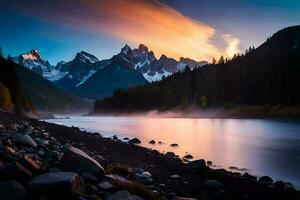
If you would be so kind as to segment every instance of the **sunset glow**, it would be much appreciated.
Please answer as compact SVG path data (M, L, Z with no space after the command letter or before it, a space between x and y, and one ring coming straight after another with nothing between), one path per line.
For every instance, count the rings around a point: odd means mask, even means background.
M212 37L216 37L216 30L211 26L185 16L174 9L167 6L155 0L148 1L142 0L129 0L115 1L91 0L87 1L79 0L72 1L68 0L63 0L65 7L60 7L56 0L56 3L42 1L31 5L34 5L28 8L27 3L19 4L17 7L26 14L56 23L57 22L83 29L91 30L97 33L104 33L120 39L130 44L136 45L143 43L153 50L158 58L163 54L179 59L181 57L189 57L193 59L210 61L214 57L219 57L222 53L230 56L238 50L238 39L225 37L220 36L228 46L226 50L222 50L211 42Z

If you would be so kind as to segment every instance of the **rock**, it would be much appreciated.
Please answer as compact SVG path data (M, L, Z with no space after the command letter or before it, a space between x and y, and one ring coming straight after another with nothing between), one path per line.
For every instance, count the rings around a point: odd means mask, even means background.
M105 173L104 169L103 168L100 163L89 156L86 153L79 149L75 148L71 146L69 146L64 149L64 154L61 159L59 163L59 165L63 170L77 172L75 173L81 174L85 172L90 174L97 178L97 179L102 178Z
M256 182L257 177L253 176L246 172L246 173L243 174L242 177L250 180L255 180Z
M169 177L172 179L180 179L180 176L176 174L172 175Z
M211 161L207 161L207 165L210 166L214 163Z
M23 164L30 169L34 171L39 171L40 169L40 165L30 157L27 155L26 154L23 158Z
M159 141L158 144L163 144L163 142Z
M194 198L184 197L175 197L174 200L198 200Z
M32 176L32 174L29 170L19 163L18 162L15 162L8 164L3 168L0 171L0 180L14 180L19 182L24 183L30 180Z
M151 140L150 142L149 140L149 144L155 144L156 143L155 140Z
M123 184L129 184L132 182L127 179L119 175L113 174L107 174L109 175L105 175L105 178L112 182L119 182Z
M283 191L285 187L285 185L283 181L279 181L275 182L273 186L274 188L274 189L278 190Z
M118 140L118 138L115 134L113 137L113 140Z
M133 170L136 175L139 175L143 173L145 171L141 168L134 168Z
M128 139L130 138L127 137L123 138L123 140L130 140Z
M169 146L173 147L178 147L179 145L175 143L174 143Z
M266 184L272 184L273 183L273 179L267 176L262 176L264 177L261 177L257 180L261 183Z
M143 200L143 199L135 195L131 195L128 191L124 190L120 190L122 191L119 191L107 197L105 200Z
M0 182L0 199L3 200L23 200L27 199L27 193L24 187L19 183L15 181L3 181L5 182Z
M199 160L192 161L190 162L185 165L186 169L191 170L198 170L205 169L206 167L206 165L205 160L201 159Z
M75 173L71 172L51 172L34 177L31 181L27 183L27 187L29 192L30 192L36 196L46 196L47 198L54 199L72 199L75 195L84 191L84 183L80 177L80 176Z
M153 182L151 176L152 175L148 172L142 172L141 174L137 174L138 177L144 184L148 185L152 183Z
M85 182L94 184L97 183L98 179L92 175L88 173L85 173L85 172L81 174L81 176Z
M140 144L141 142L138 138L134 138L130 140L129 139L129 143L134 144Z
M109 192L114 190L115 188L116 187L109 182L107 181L103 181L101 182L97 185L99 189L103 190L101 191Z
M222 189L224 187L219 181L215 180L208 180L203 183L203 188L204 188L209 191L216 191Z
M29 147L35 147L33 148L37 147L37 144L36 143L29 135L20 133L14 133L16 134L12 134L11 137L12 141L16 143L17 144Z
M176 156L175 153L171 152L168 152L164 155L171 158L172 158Z
M193 156L189 154L186 155L182 158L189 159L193 159Z

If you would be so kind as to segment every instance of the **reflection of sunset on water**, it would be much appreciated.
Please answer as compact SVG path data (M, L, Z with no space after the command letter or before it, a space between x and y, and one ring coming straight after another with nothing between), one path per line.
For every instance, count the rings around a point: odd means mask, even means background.
M142 141L142 146L158 150L165 153L171 151L182 157L188 153L196 159L202 158L211 161L218 166L226 168L230 166L235 166L241 168L248 168L250 173L261 175L268 174L275 178L289 180L294 183L300 178L300 173L298 177L294 175L298 170L300 153L298 149L294 149L300 139L300 126L294 123L287 123L283 121L261 120L223 119L168 118L150 117L72 117L69 119L56 119L48 121L71 126L77 126L92 131L97 131L106 136L111 136L116 135L122 140L125 136L130 138L137 137ZM177 143L179 147L169 147L173 143ZM148 143L152 139L157 143L153 145ZM290 151L295 152L292 154L282 155ZM289 163L289 165L282 165L283 162ZM157 144L160 140L165 144Z

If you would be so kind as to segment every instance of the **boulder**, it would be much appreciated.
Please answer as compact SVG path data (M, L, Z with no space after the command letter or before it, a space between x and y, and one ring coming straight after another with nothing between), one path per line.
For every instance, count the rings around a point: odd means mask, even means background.
M14 163L7 164L4 168L0 169L0 180L14 180L19 182L24 183L31 179L32 175L32 174L29 170L19 163L17 162L12 162Z
M171 152L168 152L164 155L171 158L172 158L176 156L175 153Z
M98 179L102 178L105 173L104 169L99 162L95 160L88 155L83 151L77 148L70 146L68 146L64 148L64 154L61 159L59 163L59 165L63 170L75 172L79 174L85 173L89 173L90 174Z
M219 181L215 180L208 180L203 183L203 188L204 188L209 191L216 191L222 189L224 187Z
M37 144L29 135L20 133L14 133L16 134L12 134L11 137L10 137L13 142L19 145L25 146L28 147L35 147L33 148L37 147Z
M179 145L175 143L174 143L169 146L173 147L178 147Z
M267 176L263 176L258 179L258 180L260 183L267 184L272 184L273 183L273 179Z
M108 192L113 191L115 188L116 187L109 182L107 181L103 181L99 183L98 182L97 187L103 191Z
M35 196L45 196L50 199L72 199L75 195L79 193L84 192L84 183L78 174L71 172L50 172L52 173L48 173L40 175L35 177L30 181L27 184L28 191Z
M206 168L206 164L205 160L201 159L199 160L195 160L190 162L185 165L186 169L191 170L199 170L204 169Z
M9 180L11 181L6 181L0 182L0 199L3 200L23 200L27 199L27 193L24 187L19 183L15 181L13 181Z
M132 144L140 144L141 142L138 138L134 138L128 141L128 142Z
M143 200L143 199L135 195L131 195L128 191L124 190L120 190L122 191L119 191L107 197L105 200Z

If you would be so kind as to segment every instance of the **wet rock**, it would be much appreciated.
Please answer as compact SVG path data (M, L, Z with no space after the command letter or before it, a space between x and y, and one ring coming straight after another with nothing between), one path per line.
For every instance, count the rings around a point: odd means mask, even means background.
M14 133L16 134L12 134L11 137L10 137L13 142L17 144L29 147L35 147L33 148L37 147L37 144L36 143L29 135L20 133Z
M202 186L204 186L202 187L209 191L216 191L222 189L224 187L219 181L215 180L208 180L204 182Z
M123 138L123 140L130 140L128 139L130 138L127 137Z
M175 143L174 143L169 146L173 147L178 147L179 145Z
M2 181L4 182L0 182L0 199L3 200L23 200L27 199L27 193L24 187L19 183L15 181Z
M210 166L214 163L211 161L207 161L207 165Z
M193 156L189 154L186 155L182 158L189 159L193 159Z
M184 197L175 197L174 200L198 200L194 198Z
M103 181L101 182L97 185L99 189L103 190L101 191L109 192L114 190L115 188L116 187L109 182L107 181Z
M186 169L191 170L198 170L205 169L206 167L206 165L205 160L201 159L199 160L195 160L190 162L185 165Z
M155 144L156 143L155 140L151 140L150 142L149 140L149 144Z
M26 155L23 157L23 161L22 163L31 170L34 171L39 171L40 169L40 165L35 161L28 155Z
M112 138L114 139L112 140L118 140L118 138L115 134Z
M0 169L0 180L14 180L19 182L24 183L31 179L32 175L32 174L29 170L19 163L17 162L12 162L14 163L7 164L4 168Z
M153 182L151 176L152 175L148 172L142 172L141 174L137 174L137 176L144 184L148 185L152 183Z
M261 177L257 180L261 183L266 184L272 184L273 183L273 179L267 176L262 176L264 177Z
M122 191L119 191L107 197L105 200L143 200L143 199L135 195L131 195L128 191L124 190L120 190Z
M70 199L75 196L75 195L84 191L84 184L81 178L76 173L70 172L51 172L53 173L48 173L34 177L31 181L27 183L27 187L29 192L30 192L36 196L46 196L47 198L54 199Z
M98 179L102 177L105 173L104 169L103 168L100 163L92 158L83 151L74 147L70 146L66 146L64 150L64 154L60 161L59 165L63 170L77 172L75 173L81 174L85 172L90 174L94 176Z
M141 142L138 138L134 138L130 140L129 139L129 143L134 144L140 144Z
M172 179L180 179L180 176L176 174L172 175L169 177Z

